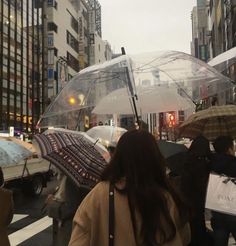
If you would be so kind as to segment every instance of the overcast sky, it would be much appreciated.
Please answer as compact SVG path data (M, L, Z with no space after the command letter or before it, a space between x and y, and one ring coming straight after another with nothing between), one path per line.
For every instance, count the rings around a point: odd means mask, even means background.
M108 41L115 52L120 54L120 47L125 47L127 53L131 54L140 53L148 51L169 50L176 50L190 53L191 29L191 13L192 9L196 4L196 0L174 0L170 1L162 0L99 0L102 7L102 31L103 39Z

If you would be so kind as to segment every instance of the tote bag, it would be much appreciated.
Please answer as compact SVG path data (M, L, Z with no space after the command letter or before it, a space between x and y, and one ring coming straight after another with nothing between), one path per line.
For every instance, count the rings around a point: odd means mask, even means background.
M211 173L209 177L205 207L211 210L233 215L236 215L236 178L232 178L225 176L214 174Z

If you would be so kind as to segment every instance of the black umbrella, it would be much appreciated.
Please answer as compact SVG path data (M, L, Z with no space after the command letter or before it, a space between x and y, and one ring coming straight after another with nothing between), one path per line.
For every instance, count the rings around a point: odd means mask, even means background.
M170 169L172 173L177 175L182 168L185 161L186 155L186 153L188 149L184 144L181 144L173 142L162 140L158 140L157 143L160 150L162 154L166 160L168 168Z
M157 143L160 150L162 154L165 158L169 158L169 157L181 152L185 152L189 149L183 144L181 144L173 142L162 140L158 140Z

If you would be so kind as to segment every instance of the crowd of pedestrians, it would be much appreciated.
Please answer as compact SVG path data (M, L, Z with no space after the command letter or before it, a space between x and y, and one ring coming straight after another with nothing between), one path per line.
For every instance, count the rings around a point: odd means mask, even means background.
M221 246L227 246L230 234L236 239L236 216L218 212L212 211L211 223L212 231L207 228L205 222L205 202L209 175L211 172L236 178L236 160L233 140L227 136L220 136L213 143L215 153L211 153L209 141L202 135L193 140L186 156L185 162L179 172L179 183L173 187L171 178L166 171L166 161L160 151L153 135L143 130L131 130L122 135L116 147L111 150L112 157L101 177L102 181L97 184L91 191L76 187L68 177L62 175L59 188L53 195L48 197L45 208L49 216L53 218L54 245L85 246L133 246L137 245L148 246L164 245L183 246L206 246L210 245ZM0 187L0 209L1 213L0 222L0 239L1 245L6 246L10 245L7 236L6 229L13 216L13 205L11 192ZM0 171L0 185L3 185L3 175Z

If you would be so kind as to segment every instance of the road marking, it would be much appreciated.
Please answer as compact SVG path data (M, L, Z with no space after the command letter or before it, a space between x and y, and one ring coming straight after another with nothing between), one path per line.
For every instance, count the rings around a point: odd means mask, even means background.
M41 219L13 233L9 235L10 244L13 246L16 246L21 243L35 235L52 225L52 218L50 218L47 216L46 216Z
M14 214L13 218L11 222L11 224L16 222L28 216L27 214Z

